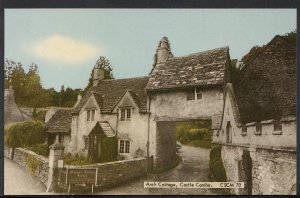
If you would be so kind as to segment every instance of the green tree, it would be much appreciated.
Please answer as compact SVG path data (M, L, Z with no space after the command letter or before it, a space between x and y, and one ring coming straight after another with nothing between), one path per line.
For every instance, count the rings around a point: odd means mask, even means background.
M110 62L106 57L102 56L100 56L95 65L94 68L96 67L104 69L104 80L109 79L114 79L113 74L112 72L113 68ZM92 69L90 76L88 84L85 88L83 92L84 93L86 93L89 88L92 87L93 81L93 71Z

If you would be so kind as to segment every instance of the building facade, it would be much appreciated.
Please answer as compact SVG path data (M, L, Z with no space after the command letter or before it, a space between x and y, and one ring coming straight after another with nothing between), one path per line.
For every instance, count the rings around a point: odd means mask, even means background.
M296 48L280 36L276 36L253 57L242 69L238 83L233 84L228 83L226 89L225 102L221 125L219 128L214 130L213 139L213 144L222 146L221 153L228 181L240 181L245 182L245 188L241 190L235 189L233 193L240 194L253 194L257 195L284 194L296 194Z

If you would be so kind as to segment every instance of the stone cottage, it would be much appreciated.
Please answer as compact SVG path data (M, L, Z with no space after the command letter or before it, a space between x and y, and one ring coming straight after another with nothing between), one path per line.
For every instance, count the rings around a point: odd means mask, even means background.
M245 64L240 73L238 82L233 83L227 83L224 108L221 125L214 130L213 137L213 144L221 146L221 154L228 181L238 181L245 182L245 189L234 189L235 194L296 194L296 47L289 42L282 36L275 36L271 41L260 50L249 60Z
M125 159L140 156L154 156L154 168L166 167L176 159L175 122L186 120L212 120L213 125L220 126L224 102L224 89L229 78L228 71L230 60L228 47L219 48L179 57L173 57L168 39L164 37L159 43L154 59L154 64L149 76L136 78L103 80L104 74L102 68L94 67L93 72L93 86L71 110L61 110L54 114L46 125L46 131L52 139L49 144L57 134L65 146L66 152L97 156L101 154L100 133L104 133L106 137L117 137L119 156ZM90 133L95 130L99 132Z

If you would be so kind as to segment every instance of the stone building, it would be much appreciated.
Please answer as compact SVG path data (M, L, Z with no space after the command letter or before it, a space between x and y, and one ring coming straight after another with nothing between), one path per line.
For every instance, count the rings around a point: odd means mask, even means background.
M12 124L12 123L24 121L31 119L31 117L29 116L20 109L15 102L14 95L14 91L11 85L9 88L10 89L5 89L4 92L4 125Z
M245 188L240 190L235 189L233 193L240 194L296 194L296 48L283 37L279 36L275 36L272 40L254 55L252 59L248 60L240 72L238 82L233 83L227 83L224 108L221 125L213 132L213 144L222 146L221 153L223 163L225 168L228 181L238 181L245 182Z
M173 57L168 39L164 37L159 43L154 59L154 64L149 76L136 78L103 80L104 71L96 66L93 70L93 86L71 110L58 110L47 123L46 128L51 143L55 135L59 135L64 143L66 152L89 155L93 153L100 154L101 147L99 135L91 133L96 128L108 136L117 136L119 156L126 159L141 156L154 156L154 168L158 169L170 165L176 158L175 122L186 120L212 120L214 126L219 126L221 119L224 103L224 88L228 80L228 68L230 61L228 47L219 48L179 57Z

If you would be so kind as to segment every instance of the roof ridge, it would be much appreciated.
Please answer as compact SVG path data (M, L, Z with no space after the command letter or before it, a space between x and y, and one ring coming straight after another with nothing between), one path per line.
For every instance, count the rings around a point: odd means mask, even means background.
M201 51L193 53L187 55L170 57L168 60L173 59L183 58L192 56L200 54L209 52L223 49L229 49L229 46L222 46L224 47L215 48L208 50Z
M111 81L123 80L136 79L147 78L150 76L141 76L137 77L126 78L114 79L109 79L99 81L101 82L106 81L104 82Z

